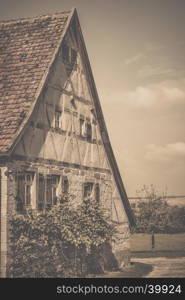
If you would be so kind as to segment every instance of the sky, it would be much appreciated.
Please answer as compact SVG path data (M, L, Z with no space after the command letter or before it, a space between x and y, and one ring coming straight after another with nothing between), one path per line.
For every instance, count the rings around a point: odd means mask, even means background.
M161 192L167 189L167 193L171 195L185 195L185 65L185 0L179 0L59 0L0 0L0 19L10 19L33 16L66 10L76 7L77 9L90 61L108 130L113 148L128 196L135 196L136 192L144 185L152 184Z

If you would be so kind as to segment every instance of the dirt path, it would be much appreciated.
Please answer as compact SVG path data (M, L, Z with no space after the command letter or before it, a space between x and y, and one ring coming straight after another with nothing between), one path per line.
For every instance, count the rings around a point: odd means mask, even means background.
M162 257L158 257L156 258L132 258L133 263L134 262L138 262L146 264L152 265L153 269L152 271L145 276L143 277L156 277L163 278L168 277L173 278L177 277L178 278L185 278L185 257L171 258Z

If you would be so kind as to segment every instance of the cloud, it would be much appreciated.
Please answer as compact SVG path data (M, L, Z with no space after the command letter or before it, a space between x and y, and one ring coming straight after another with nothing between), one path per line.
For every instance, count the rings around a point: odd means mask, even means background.
M178 142L176 143L166 144L162 146L160 145L151 144L147 145L147 151L145 157L148 160L156 162L172 162L183 161L185 164L185 143L183 142Z
M154 81L163 79L167 78L172 79L176 79L185 76L185 71L184 67L185 61L185 57L184 53L185 49L185 42L178 42L172 45L167 43L166 45L162 45L154 43L149 43L145 45L143 50L134 57L126 60L127 65L134 62L138 62L137 69L135 73L139 81L140 80L147 80Z
M144 65L139 71L138 69L137 76L138 78L142 78L155 77L161 76L172 75L174 74L174 70L173 68L158 66L152 66L148 64L149 65Z
M132 57L126 59L125 62L126 65L131 65L129 64L135 63L147 57L143 54L142 53L138 53L138 54Z
M185 104L185 79L181 79L183 80L177 80L165 81L146 86L139 86L134 90L128 91L124 93L123 98L125 102L126 103L131 106L147 108L167 108L167 107L183 105Z

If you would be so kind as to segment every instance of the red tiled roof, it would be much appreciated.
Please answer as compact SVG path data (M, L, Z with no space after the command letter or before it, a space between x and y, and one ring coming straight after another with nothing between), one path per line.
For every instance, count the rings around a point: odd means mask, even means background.
M34 18L0 22L0 152L7 152L10 148L24 119L27 116L32 104L35 101L36 93L39 88L40 83L48 68L65 27L70 12L64 12L51 15L42 16Z

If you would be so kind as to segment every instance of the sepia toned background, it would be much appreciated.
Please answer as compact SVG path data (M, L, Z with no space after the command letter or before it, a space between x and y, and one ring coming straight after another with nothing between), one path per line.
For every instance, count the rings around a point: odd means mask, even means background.
M185 0L179 0L138 0L51 0L0 0L0 19L10 19L33 16L71 9L73 7L77 8L96 84L112 144L127 192L128 196L134 196L136 190L144 184L153 184L163 191L166 186L169 194L185 194L184 180L185 176L185 136L184 132L185 126L185 38L184 34L185 22L184 14L185 10Z

